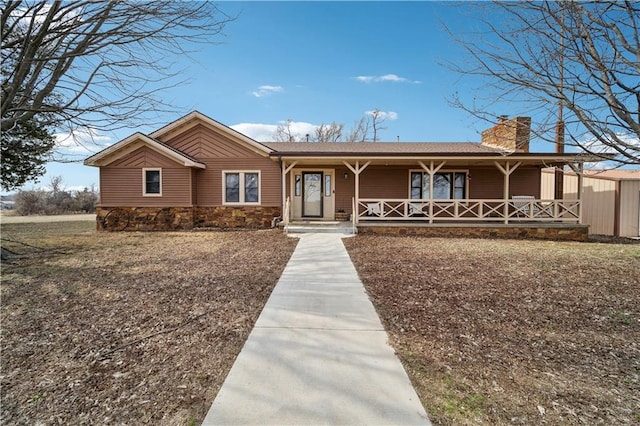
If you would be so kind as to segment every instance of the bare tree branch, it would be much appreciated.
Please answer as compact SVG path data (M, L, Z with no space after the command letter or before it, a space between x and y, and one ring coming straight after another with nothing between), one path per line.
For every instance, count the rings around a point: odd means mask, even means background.
M475 7L486 7L489 14L482 21L484 31L463 36L451 34L468 53L471 64L448 64L451 68L460 73L462 77L481 77L485 85L477 88L472 99L465 95L453 94L451 103L485 120L494 122L496 117L504 113L505 104L520 114L527 113L535 116L534 135L545 141L555 142L554 132L560 108L566 132L565 143L589 154L601 155L605 158L614 153L619 164L640 164L640 4L632 1L541 1L511 2L495 1Z
M97 130L108 131L135 124L160 110L172 110L171 106L157 96L161 90L180 83L176 78L183 71L176 68L170 59L191 54L194 43L212 43L231 19L210 2L179 2L168 0L160 0L149 2L77 0L65 2L2 0L2 131L8 131L18 123L27 121L44 112L48 113L46 120L41 120L40 125L73 128L90 127Z

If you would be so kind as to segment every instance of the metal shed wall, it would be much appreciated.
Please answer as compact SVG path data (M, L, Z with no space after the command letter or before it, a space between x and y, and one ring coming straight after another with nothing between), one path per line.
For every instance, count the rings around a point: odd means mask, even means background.
M619 209L620 213L619 224L619 236L628 237L636 237L640 236L640 180L624 180L619 182L620 184L620 205Z
M589 234L614 235L615 231L616 181L612 180L589 177L584 177L583 182L582 215L583 223L589 225ZM574 174L565 173L563 185L564 195L564 199L577 199L578 177ZM554 177L554 173L546 170L542 172L541 183L541 194L543 199L553 199Z

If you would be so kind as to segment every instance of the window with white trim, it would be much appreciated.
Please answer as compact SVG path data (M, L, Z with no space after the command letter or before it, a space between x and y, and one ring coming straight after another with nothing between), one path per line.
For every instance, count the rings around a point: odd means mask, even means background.
M260 204L260 171L223 171L223 204Z
M143 180L143 196L162 196L162 169L158 168L142 168Z
M433 183L433 199L465 199L467 192L467 171L448 171L446 172L438 172L434 174ZM429 183L430 175L423 171L410 171L410 199L430 199L429 195L430 187Z

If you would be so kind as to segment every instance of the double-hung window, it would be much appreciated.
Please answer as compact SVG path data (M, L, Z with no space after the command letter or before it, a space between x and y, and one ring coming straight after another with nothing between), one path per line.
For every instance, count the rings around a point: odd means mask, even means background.
M162 196L162 169L158 168L142 168L143 180L143 196Z
M257 171L223 171L223 204L260 204L260 173Z
M439 172L434 174L433 179L433 199L465 199L467 192L467 172L463 171L451 171L449 172ZM429 184L430 175L423 171L411 171L410 176L410 199L427 199L431 198L429 193L430 189L430 182Z

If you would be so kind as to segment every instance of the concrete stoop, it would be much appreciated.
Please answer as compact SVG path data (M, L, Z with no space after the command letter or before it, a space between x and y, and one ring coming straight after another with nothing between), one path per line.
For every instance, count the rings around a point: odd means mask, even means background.
M351 222L339 221L294 221L285 226L284 227L284 231L289 234L323 233L331 233L349 235L357 234L357 229Z

